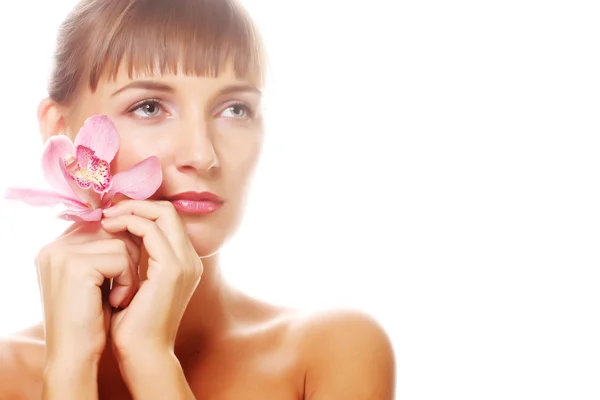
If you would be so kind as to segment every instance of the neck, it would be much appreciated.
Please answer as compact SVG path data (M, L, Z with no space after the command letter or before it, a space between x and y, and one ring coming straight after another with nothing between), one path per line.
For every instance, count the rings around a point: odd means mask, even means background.
M218 254L202 259L203 265L203 273L200 281L196 289L189 302L181 322L178 332L178 338L185 338L191 336L195 337L200 336L213 336L217 333L227 329L231 324L231 308L233 297L233 290L225 281L221 272L219 256Z

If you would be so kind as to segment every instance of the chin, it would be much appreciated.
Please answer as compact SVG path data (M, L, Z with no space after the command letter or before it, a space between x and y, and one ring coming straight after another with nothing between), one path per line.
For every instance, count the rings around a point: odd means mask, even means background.
M220 225L219 227L212 224L194 223L186 224L186 230L192 245L200 257L208 257L218 253L231 237L233 233L233 229Z
M186 227L186 231L191 243L199 256L204 257L209 257L219 252L230 239L234 236L240 225L243 214L242 209L236 205L230 203L219 210L211 214L198 218L197 217L189 218L183 217L182 219Z
M216 254L220 251L223 246L224 242L217 241L213 239L208 241L201 238L194 238L190 238L193 247L197 254L201 257L208 257L212 256Z

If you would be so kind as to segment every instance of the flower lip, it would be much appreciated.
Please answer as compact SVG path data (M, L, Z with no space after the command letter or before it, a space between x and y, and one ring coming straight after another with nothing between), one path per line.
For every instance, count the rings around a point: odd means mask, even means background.
M167 196L166 199L170 201L182 200L195 201L208 201L220 204L224 204L224 200L217 195L208 191L201 192L191 191L187 191L189 192L184 192L176 194L171 196Z

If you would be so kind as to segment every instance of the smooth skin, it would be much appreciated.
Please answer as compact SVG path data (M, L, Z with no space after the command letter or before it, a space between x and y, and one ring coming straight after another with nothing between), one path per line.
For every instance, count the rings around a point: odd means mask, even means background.
M44 140L59 133L74 137L87 117L102 114L112 119L121 137L121 148L111 167L114 174L152 155L160 157L164 182L152 199L141 201L123 199L107 211L102 223L74 223L64 234L41 250L36 258L45 322L0 341L0 399L233 399L390 400L394 398L395 362L391 342L381 326L366 314L349 310L332 310L308 313L267 304L243 294L222 280L217 252L234 233L241 220L247 191L260 154L263 132L260 91L248 80L238 79L229 67L216 78L180 75L137 75L131 78L121 69L114 80L103 77L96 91L82 90L73 107L60 106L48 99L41 101L38 115ZM182 191L211 191L225 200L223 207L212 214L199 216L177 212L167 198ZM113 279L112 289L106 285L107 279ZM257 261L248 260L248 269Z

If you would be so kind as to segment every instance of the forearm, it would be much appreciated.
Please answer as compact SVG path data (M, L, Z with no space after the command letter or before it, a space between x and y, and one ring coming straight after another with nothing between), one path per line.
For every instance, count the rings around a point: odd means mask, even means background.
M162 399L185 400L194 400L195 398L188 384L180 364L178 360L174 354L162 353L159 355L146 355L142 357L129 359L125 362L121 362L120 366L122 375L128 388L134 399Z
M98 399L98 362L93 362L87 363L83 365L81 364L62 362L56 362L46 366L43 379L42 400L63 400Z

